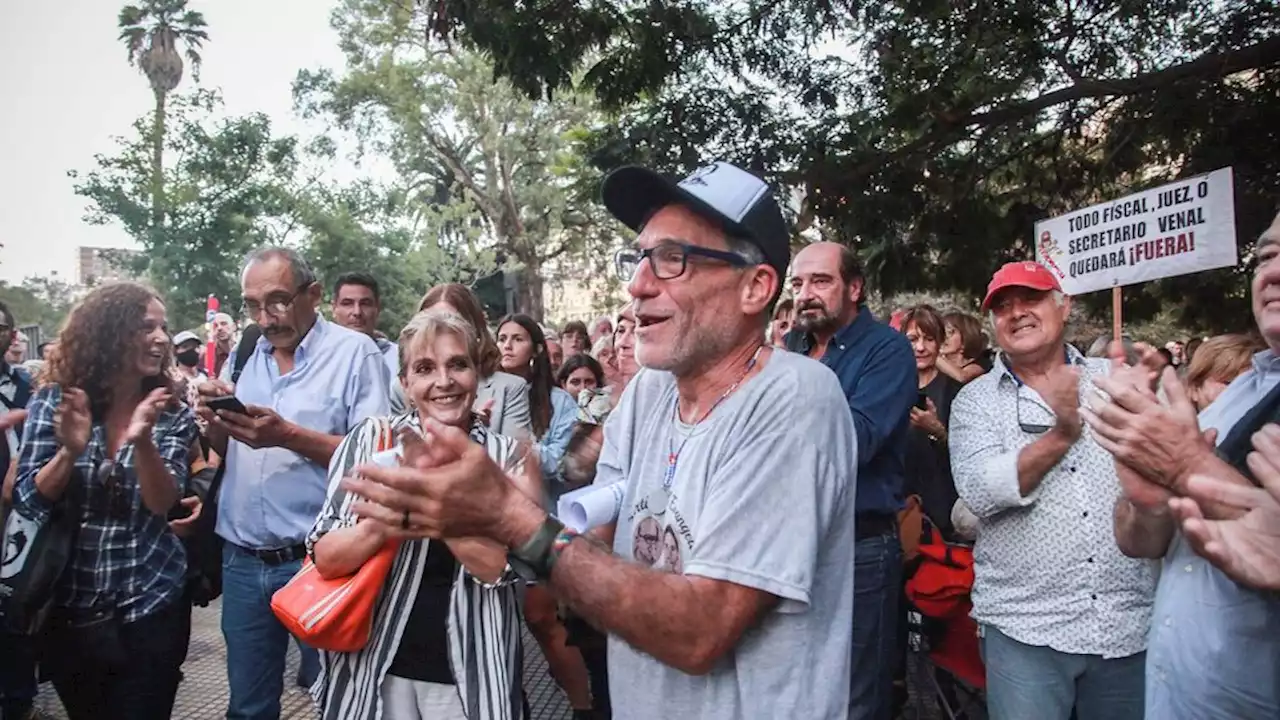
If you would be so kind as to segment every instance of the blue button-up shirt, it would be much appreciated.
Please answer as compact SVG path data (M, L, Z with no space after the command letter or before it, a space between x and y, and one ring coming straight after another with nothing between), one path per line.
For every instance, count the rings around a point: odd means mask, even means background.
M389 379L383 355L370 337L319 318L296 349L294 369L282 375L265 337L258 342L236 385L235 396L244 403L269 407L284 419L312 431L341 437L367 417L389 415ZM282 447L253 449L231 438L228 443L226 470L219 500L217 533L230 543L253 549L273 549L302 544L326 497L326 468ZM227 362L222 370L227 380L234 361Z
M112 459L107 457L108 443L104 422L94 422L88 444L74 463L76 472L71 481L81 483L72 491L79 492L80 526L68 566L55 588L55 606L83 610L119 609L128 623L167 607L182 595L187 566L185 553L179 539L171 532L166 517L152 513L142 502L132 443L121 446ZM61 387L51 384L36 393L29 405L14 493L14 513L34 521L33 527L47 521L54 504L37 490L35 479L39 471L52 460L60 446L55 434L54 414L62 398ZM189 471L188 454L197 434L194 414L184 404L161 412L152 429L153 442L180 495L185 491Z
M382 355L385 364L388 371L391 382L395 383L399 382L398 378L399 372L399 348L397 343L386 338L378 338L375 342Z
M561 461L566 451L578 418L578 404L571 394L561 388L553 387L550 394L552 412L549 427L539 441L540 464L545 483L552 487L559 478Z
M1155 720L1273 720L1280 717L1280 594L1256 591L1239 585L1196 554L1180 533L1175 536L1164 559L1153 612L1146 666L1146 717ZM1217 428L1219 440L1225 439L1234 425L1280 381L1280 359L1267 350L1255 356L1252 369L1234 381L1199 417L1201 429Z
M917 396L918 380L913 351L905 336L876 320L865 306L860 308L854 320L831 339L821 361L836 373L851 409L856 433L858 463L856 505L856 513L892 514L901 509L910 410ZM793 331L786 336L787 349L807 355L816 342L812 336Z

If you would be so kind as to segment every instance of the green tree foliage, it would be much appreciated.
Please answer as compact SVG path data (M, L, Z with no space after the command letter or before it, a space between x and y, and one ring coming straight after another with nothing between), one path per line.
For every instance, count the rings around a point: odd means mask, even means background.
M327 179L336 160L334 144L323 136L303 146L295 137L273 135L270 121L262 114L228 118L217 116L223 104L215 92L201 90L172 98L166 153L177 160L165 170L164 227L155 233L151 215L150 126L147 117L137 120L132 136L118 138L114 153L96 156L93 168L84 174L72 172L76 192L88 200L87 222L120 225L144 251L118 261L134 274L152 283L165 297L171 326L180 330L202 324L208 294L218 295L225 309L233 313L241 298L239 271L246 254L263 245L288 245L304 252L327 288L342 271L365 270L377 276L384 293L383 331L395 337L427 288L438 282L469 282L494 270L494 254L480 247L479 230L469 227L464 205L435 206L406 200L404 192L364 181L344 187Z
M39 325L47 340L55 335L75 302L75 287L62 280L56 272L47 277L28 277L19 286L0 281L0 298L10 310L18 326ZM33 355L36 348L30 348Z
M1171 306L1190 324L1220 330L1248 325L1247 284L1251 244L1275 211L1280 189L1280 137L1273 131L1280 112L1280 6L1264 0L1055 0L1032 3L932 0L751 0L674 3L600 2L570 4L548 13L542 4L483 0L421 0L433 19L429 32L493 54L495 71L533 98L585 87L618 113L618 122L597 135L591 160L601 168L637 160L677 173L713 157L729 159L806 193L799 224L817 221L826 233L859 249L875 286L888 293L933 287L977 295L998 263L1030 256L1033 221L1143 187L1229 165L1235 167L1241 268L1161 281L1127 293L1126 315L1141 319Z
M84 174L71 172L76 192L88 201L86 221L95 224L119 224L141 247L144 252L129 261L128 270L150 281L166 298L170 325L180 329L202 324L208 293L234 305L240 296L238 269L245 255L256 246L286 242L294 205L294 180L300 162L296 139L272 136L269 118L261 114L215 120L213 114L222 104L217 94L203 89L189 95L175 96L169 108L172 130L166 137L166 152L177 160L165 170L164 225L161 232L152 231L150 122L145 118L136 121L133 135L117 138L115 153L96 155L93 168Z
M494 66L481 55L448 45L428 42L426 28L433 18L423 7L394 0L344 0L332 17L348 62L340 75L327 70L301 72L294 88L297 103L307 116L326 116L359 139L362 149L388 158L401 178L405 200L446 243L452 238L471 237L492 250L497 261L519 273L519 307L538 318L543 310L541 271L554 262L600 262L617 241L617 229L594 202L599 173L582 161L586 142L605 126L591 97L567 92L553 100L531 100L505 80L494 80Z
M474 237L440 232L439 227L447 223L434 212L411 218L402 193L363 180L345 188L316 187L299 193L293 215L306 230L305 252L330 296L337 276L358 269L372 274L379 282L383 308L378 328L394 340L412 315L426 291L435 284L450 282L473 283L496 267L492 252L481 249Z

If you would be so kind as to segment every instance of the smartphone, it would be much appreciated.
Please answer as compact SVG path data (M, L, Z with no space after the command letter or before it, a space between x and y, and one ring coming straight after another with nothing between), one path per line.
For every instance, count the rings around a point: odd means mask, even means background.
M227 411L242 414L247 414L247 409L242 402L232 395L227 395L218 397L210 398L205 401L207 406L214 411Z
M919 390L917 396L915 407L921 410L927 410L927 404L928 398L926 392L922 390Z

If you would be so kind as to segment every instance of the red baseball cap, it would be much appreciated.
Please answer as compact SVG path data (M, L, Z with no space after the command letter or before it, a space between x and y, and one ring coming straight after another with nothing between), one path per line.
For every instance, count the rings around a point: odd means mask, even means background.
M1053 273L1039 263L1033 261L1009 262L997 270L989 284L981 308L985 312L994 295L1005 288L1014 287L1024 287L1041 291L1062 290L1060 283Z

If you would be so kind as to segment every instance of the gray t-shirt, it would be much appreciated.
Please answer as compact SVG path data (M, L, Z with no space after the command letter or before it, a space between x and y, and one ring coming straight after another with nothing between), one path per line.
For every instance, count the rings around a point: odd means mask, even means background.
M595 485L624 481L626 489L613 547L619 556L659 570L716 579L763 590L780 598L781 603L705 676L692 676L663 664L611 636L608 657L614 715L618 720L664 718L801 720L847 718L854 580L856 442L851 416L835 375L820 362L776 349L762 369L696 427L681 425L675 413L676 385L671 374L645 370L635 377L607 422ZM662 488L671 448L680 448L669 496Z

